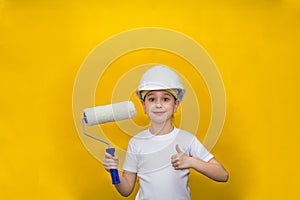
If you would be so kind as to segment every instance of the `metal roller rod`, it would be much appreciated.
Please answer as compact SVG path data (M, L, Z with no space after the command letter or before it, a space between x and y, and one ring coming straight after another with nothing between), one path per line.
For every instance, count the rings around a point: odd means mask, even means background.
M110 147L110 143L104 140L98 138L94 136L93 136L86 132L84 124L85 124L85 120L83 116L82 121L82 129L84 134L89 137L98 141L106 144L106 146L107 144L109 149Z

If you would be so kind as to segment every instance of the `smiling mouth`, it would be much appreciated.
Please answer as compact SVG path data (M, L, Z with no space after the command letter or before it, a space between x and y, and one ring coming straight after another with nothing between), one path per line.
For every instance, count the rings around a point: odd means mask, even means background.
M164 111L159 111L155 112L152 112L157 115L161 115L167 113Z

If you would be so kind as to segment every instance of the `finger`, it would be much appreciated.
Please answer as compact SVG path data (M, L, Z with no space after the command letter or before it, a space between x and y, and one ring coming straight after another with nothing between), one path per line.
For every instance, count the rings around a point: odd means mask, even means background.
M175 163L176 162L180 159L180 155L178 154L176 154L176 156L175 154L173 158L171 158L171 162Z
M176 162L172 163L172 165L175 169L176 167L176 163L174 163Z
M118 168L118 164L113 163L110 165L110 169L117 169Z
M104 163L109 164L113 163L117 163L115 160L111 159L106 159L105 158Z
M105 168L113 169L114 168L118 168L118 162L116 162L111 160L107 160L102 164L106 167Z
M110 165L111 164L118 164L118 162L111 159L107 159L103 161L106 161L103 163L108 164Z
M118 169L118 166L104 166L104 167L106 171L110 171L112 169Z
M175 159L170 161L172 162L170 163L175 164L177 161L177 159Z
M180 164L180 162L177 158L176 160L172 160L171 163L173 167L178 167Z
M181 163L175 163L171 166L173 166L175 170L181 169L180 168L179 164Z
M106 158L112 158L114 157L110 154L106 152L105 155Z
M180 149L178 144L176 144L176 150L178 153L182 153L181 149Z
M120 161L119 160L117 156L112 156L111 154L107 153L105 153L105 159L112 159L116 161Z
M171 161L175 161L178 160L178 154L175 154L177 155L173 155L171 158Z
M119 160L117 156L112 157L113 160L118 161Z

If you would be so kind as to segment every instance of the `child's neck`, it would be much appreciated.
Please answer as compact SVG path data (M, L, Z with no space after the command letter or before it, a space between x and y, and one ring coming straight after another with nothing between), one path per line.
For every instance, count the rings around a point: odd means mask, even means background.
M150 132L154 135L164 135L170 133L174 128L175 127L171 124L173 123L160 124L156 124L152 123L149 129Z

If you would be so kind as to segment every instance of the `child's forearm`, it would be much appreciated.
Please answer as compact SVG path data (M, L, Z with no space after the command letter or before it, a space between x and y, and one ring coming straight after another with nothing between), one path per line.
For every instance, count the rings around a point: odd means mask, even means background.
M136 176L137 175L131 174L122 173L124 174L120 176L120 183L115 185L116 188L121 195L125 197L129 196L132 192L134 188Z
M191 164L191 168L192 168L210 178L216 181L221 182L227 182L229 177L228 173L222 165L214 158L213 157L210 161L206 162L193 157L190 157Z

